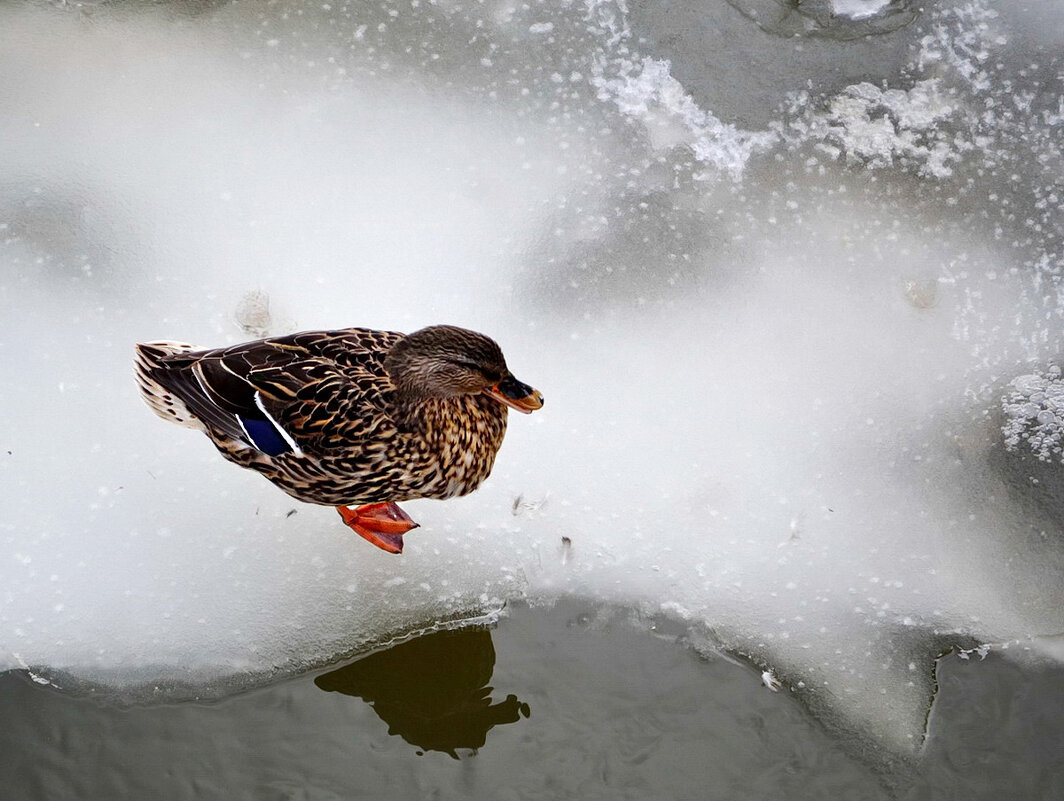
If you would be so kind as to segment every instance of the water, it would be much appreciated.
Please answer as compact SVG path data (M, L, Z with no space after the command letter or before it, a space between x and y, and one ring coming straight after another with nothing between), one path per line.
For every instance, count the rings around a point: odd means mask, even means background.
M836 741L788 694L767 691L750 668L719 658L703 660L664 631L633 625L629 613L571 600L551 609L516 607L496 628L437 633L354 663L209 704L119 708L46 691L9 676L2 682L4 764L0 772L8 798L86 798L121 797L297 799L358 798L729 798L733 797L819 799L833 794L867 799L1056 798L1061 790L1059 711L1063 702L1060 669L1027 675L998 655L971 662L948 656L938 668L939 694L933 716L935 733L920 760L873 771L867 762L876 755Z
M0 667L129 702L218 697L314 669L413 631L492 614L509 601L584 598L676 621L697 653L731 655L775 676L838 742L867 744L859 759L889 763L922 753L939 653L984 645L1021 671L1053 670L1060 658L1062 559L1056 378L1061 317L1061 21L1049 11L986 2L805 4L764 3L354 4L9 4L0 10L0 235L1 354L12 378L0 387L4 520L0 522ZM409 504L420 524L399 560L354 544L331 510L295 504L257 477L224 463L200 435L162 426L140 406L130 374L131 342L166 337L212 345L301 328L364 325L410 330L437 321L469 326L496 337L515 372L547 395L543 413L513 421L491 481L468 499Z

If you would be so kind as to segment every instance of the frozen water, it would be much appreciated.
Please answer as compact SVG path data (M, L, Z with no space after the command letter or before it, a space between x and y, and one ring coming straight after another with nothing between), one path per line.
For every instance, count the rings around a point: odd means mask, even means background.
M784 36L821 37L844 40L891 32L910 23L920 11L908 0L728 0L730 5L767 32Z
M617 77L606 78L599 62L593 80L600 100L613 101L622 114L635 119L643 126L651 148L659 153L680 145L689 146L696 159L736 179L740 177L749 158L758 147L766 148L775 138L767 132L752 134L723 123L713 115L702 110L671 75L669 62L647 58L637 66L624 62Z
M303 4L131 7L9 5L0 10L0 204L3 383L0 450L5 512L0 528L0 667L26 667L54 683L100 682L123 692L200 695L322 662L413 629L495 610L507 599L586 595L686 620L695 644L744 654L831 719L901 751L919 744L932 687L931 662L941 647L993 643L1023 651L1062 631L1060 519L1031 501L1024 480L998 467L1006 442L998 409L1020 407L1009 441L1042 422L1060 336L1061 79L1056 57L1009 49L1030 20L978 3L946 4L888 35L907 57L896 77L812 91L773 38L741 16L759 50L759 68L790 86L786 104L767 100L747 119L772 118L762 130L722 115L676 77L696 56L642 50L647 19L607 1L536 6L452 1L433 4ZM398 559L354 541L331 509L296 504L257 476L224 463L202 435L163 425L140 404L130 372L132 342L163 337L212 345L295 328L365 325L408 330L442 320L486 331L499 339L516 374L546 393L543 412L514 420L490 482L470 498L407 505L421 524ZM746 56L716 51L702 69Z
M1011 391L1003 398L1003 409L1007 420L1003 428L1006 445L1011 448L1017 448L1023 441L1042 461L1059 460L1064 451L1062 444L1062 422L1061 417L1064 413L1064 383L1061 379L1061 371L1059 365L1051 365L1045 372L1020 376L1010 382Z
M881 13L891 5L891 0L832 0L831 6L835 14L853 19L859 19L873 17Z

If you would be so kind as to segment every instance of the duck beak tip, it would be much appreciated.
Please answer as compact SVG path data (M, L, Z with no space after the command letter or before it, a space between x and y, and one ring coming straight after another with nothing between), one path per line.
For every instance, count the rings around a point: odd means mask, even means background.
M515 381L508 382L504 389L501 385L505 382L499 381L483 391L497 401L524 414L529 414L534 411L543 407L543 396L539 391Z

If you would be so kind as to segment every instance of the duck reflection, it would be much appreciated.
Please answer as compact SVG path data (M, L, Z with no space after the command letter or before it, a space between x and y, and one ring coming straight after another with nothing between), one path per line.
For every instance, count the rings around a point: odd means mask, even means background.
M465 629L433 633L369 656L316 678L315 683L320 689L358 697L369 703L380 718L389 725L389 732L424 750L442 751L457 759L457 749L470 749L474 752L485 744L487 732L497 725L512 723L530 715L530 707L511 694L504 701L492 703L490 681L494 669L495 653L490 631Z

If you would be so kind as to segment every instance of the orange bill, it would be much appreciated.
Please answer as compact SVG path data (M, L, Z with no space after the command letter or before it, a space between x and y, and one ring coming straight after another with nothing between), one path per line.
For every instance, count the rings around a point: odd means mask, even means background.
M509 407L526 414L539 409L543 406L543 397L540 392L521 382L512 376L508 376L483 390L487 395Z

